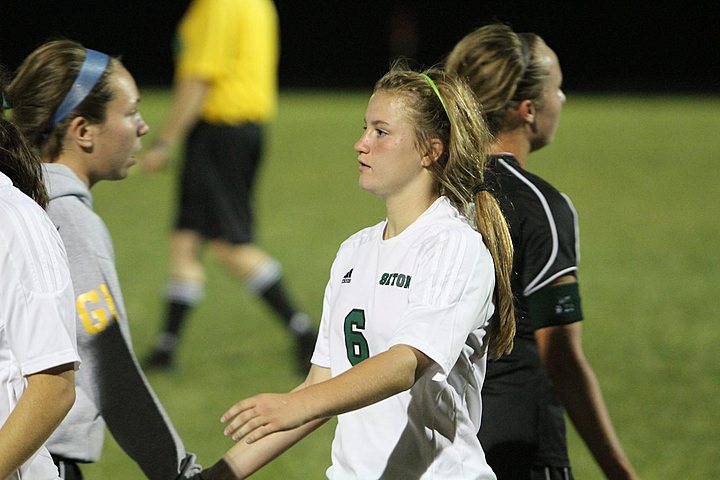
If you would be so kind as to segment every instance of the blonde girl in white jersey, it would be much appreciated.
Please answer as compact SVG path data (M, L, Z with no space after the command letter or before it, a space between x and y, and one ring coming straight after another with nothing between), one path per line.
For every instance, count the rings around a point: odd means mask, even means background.
M336 414L338 421L328 479L412 478L417 479L495 479L474 433L480 422L480 391L488 342L495 357L512 349L514 315L509 279L512 251L507 227L495 200L483 186L483 168L490 138L470 88L434 69L422 74L397 65L377 83L365 114L366 130L356 144L360 187L384 200L388 217L377 225L359 231L340 246L325 293L320 333L307 379L288 394L262 394L237 402L223 415L224 433L239 441L218 463L203 474L203 478L245 478Z

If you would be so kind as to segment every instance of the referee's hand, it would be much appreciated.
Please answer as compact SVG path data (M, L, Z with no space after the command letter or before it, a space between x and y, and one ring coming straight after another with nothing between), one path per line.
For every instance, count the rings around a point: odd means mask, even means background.
M164 142L156 141L143 153L138 157L138 163L143 171L152 172L158 171L164 169L167 165L170 159L171 153L171 144Z

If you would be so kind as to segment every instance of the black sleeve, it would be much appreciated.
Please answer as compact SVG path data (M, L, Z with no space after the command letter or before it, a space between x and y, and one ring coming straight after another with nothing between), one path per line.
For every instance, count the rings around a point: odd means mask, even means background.
M524 204L522 219L522 238L519 249L516 245L516 252L520 256L518 264L522 293L526 297L552 283L555 279L567 275L577 276L578 246L577 218L573 207L568 198L557 192L543 192L539 189L535 191L526 191L522 193Z

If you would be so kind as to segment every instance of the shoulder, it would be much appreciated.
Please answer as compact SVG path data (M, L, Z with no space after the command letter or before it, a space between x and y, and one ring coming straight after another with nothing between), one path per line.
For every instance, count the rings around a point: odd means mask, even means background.
M482 268L487 267L492 267L492 259L481 234L468 225L461 225L454 228L447 228L432 235L426 236L422 241L419 250L421 260L427 262L432 258L439 262L443 262L448 265L464 265L468 266L475 265Z
M412 227L412 236L416 241L425 242L432 242L436 239L459 239L464 238L469 239L481 240L481 236L470 223L467 217L458 211L450 202L446 197L440 197L416 222Z
M502 157L495 157L491 163L496 179L503 193L508 195L519 194L529 194L538 201L543 201L543 199L549 199L554 200L561 197L561 193L551 183L539 176L522 168L513 158Z
M275 13L275 8L274 3L270 0L247 0L243 1L231 0L195 0L191 5L187 12L185 19L210 19L216 22L241 18L246 16L257 18L269 11Z
M69 274L67 268L67 257L64 246L56 229L44 211L31 199L15 189L13 191L0 193L0 223L3 227L0 231L0 243L3 256L2 262L9 271L3 270L3 275L9 275L12 270L27 291L44 292L54 292L65 287L69 280Z
M61 197L51 198L48 203L47 210L49 216L56 224L60 221L70 221L74 219L83 218L83 219L92 218L100 219L96 212L78 197L74 196L63 196Z
M498 199L509 217L518 216L525 225L529 224L550 226L559 223L564 227L570 228L577 218L577 213L569 197L561 192L549 182L539 176L524 169L511 157L498 156L492 158L490 164L493 173L490 180Z
M89 258L93 256L107 258L113 261L114 257L112 242L108 229L102 218L91 208L79 198L74 196L65 196L53 199L49 202L47 211L49 216L66 246L67 253L71 261L71 267L76 263L78 258Z
M352 235L342 242L339 248L339 251L347 250L351 250L369 242L378 240L381 236L386 222L383 220L375 225L364 228Z
M14 237L20 237L29 242L35 241L38 233L44 230L51 230L54 228L45 211L32 199L13 187L0 188L0 223L3 227L0 232L5 238Z
M415 293L428 302L445 302L454 303L464 297L471 303L482 304L494 283L494 268L491 255L484 243L482 236L465 222L458 221L444 223L443 228L434 230L428 229L413 245L412 250L416 252L413 260L414 266L411 272L415 283Z
M47 213L54 224L63 236L72 234L73 235L82 236L90 234L92 236L96 231L105 229L104 223L99 215L77 197L69 196L50 199L47 208Z
M493 264L489 252L485 245L481 234L471 226L465 217L461 214L445 200L418 225L411 243L413 247L417 248L421 262L437 262L452 265L464 264L469 265L479 263L482 267Z

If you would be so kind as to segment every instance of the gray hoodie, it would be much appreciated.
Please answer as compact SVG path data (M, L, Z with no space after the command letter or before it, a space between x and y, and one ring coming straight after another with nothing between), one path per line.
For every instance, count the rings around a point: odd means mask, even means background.
M105 422L117 442L151 480L174 480L180 475L186 451L163 408L141 370L132 349L124 304L115 265L115 258L111 239L103 220L92 210L92 197L88 188L68 167L58 164L43 164L50 201L47 210L66 247L76 299L78 348L83 364L76 376L77 392L75 405L46 445L52 454L83 462L96 462L102 451Z

